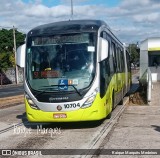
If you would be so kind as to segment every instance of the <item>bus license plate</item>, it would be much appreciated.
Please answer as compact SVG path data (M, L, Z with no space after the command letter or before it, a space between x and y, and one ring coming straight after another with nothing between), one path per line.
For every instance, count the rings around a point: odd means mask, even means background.
M58 113L60 114L53 114L53 118L57 119L60 118L67 118L67 114L63 113Z

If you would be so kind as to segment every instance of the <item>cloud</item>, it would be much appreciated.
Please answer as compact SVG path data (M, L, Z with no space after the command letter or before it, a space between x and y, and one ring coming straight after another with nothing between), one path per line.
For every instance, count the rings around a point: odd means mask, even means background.
M148 6L146 5L150 4L151 1L149 0L137 0L131 1L127 0L123 0L122 4L121 2L121 7L126 8L130 7L128 8L132 7L133 8L141 6Z
M25 9L24 12L25 15L31 17L29 16L36 17L42 17L40 18L47 17L45 18L49 17L53 17L57 18L56 17L64 16L68 15L66 14L69 13L69 8L70 7L61 5L50 8L47 7L41 4L37 5L33 5L28 8Z
M160 25L160 0L136 0L132 1L126 0L121 0L121 2L118 6L112 7L108 7L102 4L96 5L89 5L92 0L73 0L74 8L73 7L74 15L74 19L98 19L105 20L109 25L116 35L117 34L123 42L128 41L132 42L141 40L149 36L154 36L160 34L158 26ZM68 20L71 18L70 0L61 0L59 4L54 6L49 7L43 4L41 0L35 0L37 1L32 0L28 3L26 3L21 0L1 0L0 11L0 26L7 26L13 27L13 25L19 29L27 33L31 29L37 26L42 24L49 23L57 21Z
M138 22L146 22L144 21L151 22L155 22L159 20L160 20L160 13L154 12L156 13L152 13L145 15L146 14L141 14L133 16L134 20Z
M160 1L154 0L133 0L135 1L122 0L119 6L111 8L107 11L109 16L109 20L111 21L112 26L121 31L116 32L118 35L122 40L135 41L140 41L146 38L160 35L160 31L157 29L160 24L160 11L159 13L160 7Z
M16 3L12 0L5 0L7 1L2 0L2 4L0 8L1 16L5 17L5 20L1 21L1 25L16 25L16 27L21 27L25 25L23 24L26 24L26 28L30 29L33 27L37 26L38 24L42 24L56 21L65 20L69 20L71 17L71 9L69 5L63 5L63 4L51 7L48 7L44 5L38 1L35 2L31 1L32 2L26 4L20 0L16 1ZM82 5L78 5L74 6L74 17L75 19L82 18L80 19L87 18L95 18L98 14L96 13L101 13L100 11L102 7L98 7L94 5L86 5L80 6Z

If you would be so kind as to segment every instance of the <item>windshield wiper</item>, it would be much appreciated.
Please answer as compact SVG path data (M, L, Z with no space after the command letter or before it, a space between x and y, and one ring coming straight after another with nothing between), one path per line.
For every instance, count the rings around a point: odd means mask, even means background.
M53 89L53 87L48 86L44 86L47 88L39 89L37 90L43 90L39 92L35 97L36 97L44 93L49 92L51 92L47 90L49 89ZM54 92L56 90L57 92L57 89L54 88ZM54 86L53 84L52 86ZM56 84L55 86L57 86ZM44 89L45 89L45 90L44 91Z
M67 86L72 86L79 95L82 96L82 95L74 85L69 85Z
M46 92L48 92L44 90L35 95L35 97L37 97L42 94Z
M69 86L73 87L75 91L80 95L78 96L82 96L82 95L77 88L73 85L53 85L49 86L45 86L46 88L44 89L54 89L56 91L62 91L64 90L56 89L53 87L51 86L59 86L57 87L62 86L60 87L65 86ZM49 92L46 90L41 89L44 91L39 92L36 96L40 95L46 92ZM39 90L41 90L40 88Z
M53 86L59 86L57 87L64 86L72 86L77 93L80 95L78 96L82 96L82 95L77 88L73 85L50 85ZM58 91L62 91L64 90L60 90Z

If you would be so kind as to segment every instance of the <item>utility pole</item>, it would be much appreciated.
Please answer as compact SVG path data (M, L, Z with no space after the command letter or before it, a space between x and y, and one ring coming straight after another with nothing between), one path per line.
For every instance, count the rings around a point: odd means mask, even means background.
M15 78L16 84L20 83L18 81L18 66L16 64L16 43L15 30L16 29L13 25L13 34L14 44L14 48L15 62Z
M73 20L73 0L71 0L71 20Z

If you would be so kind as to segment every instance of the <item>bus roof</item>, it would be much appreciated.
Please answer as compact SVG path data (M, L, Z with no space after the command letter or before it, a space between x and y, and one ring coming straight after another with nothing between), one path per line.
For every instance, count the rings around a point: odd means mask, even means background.
M43 34L47 34L64 33L69 32L92 31L94 32L98 30L102 25L106 25L107 27L107 25L104 21L98 20L68 20L70 21L66 21L56 22L48 24L41 25L37 27L36 27L29 31L28 35L31 36L33 36Z

